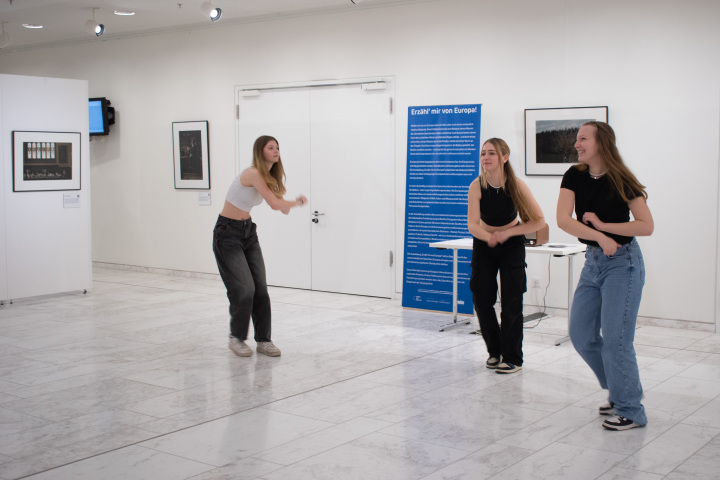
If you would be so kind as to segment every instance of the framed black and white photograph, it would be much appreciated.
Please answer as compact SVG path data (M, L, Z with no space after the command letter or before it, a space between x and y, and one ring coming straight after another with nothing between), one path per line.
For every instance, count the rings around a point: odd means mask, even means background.
M562 176L570 165L578 162L577 153L574 146L580 126L589 121L608 121L608 106L603 106L589 107L531 109L525 109L525 137L526 175L539 175Z
M80 132L73 132L12 131L13 171L13 192L22 192L81 190L81 177Z
M172 122L173 139L174 183L176 189L210 189L209 158L208 133L208 121L190 121L186 122Z

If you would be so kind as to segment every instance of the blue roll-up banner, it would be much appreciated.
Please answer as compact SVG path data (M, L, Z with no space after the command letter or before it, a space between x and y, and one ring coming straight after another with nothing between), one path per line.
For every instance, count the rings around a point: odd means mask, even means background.
M413 107L408 108L408 127L404 269L402 306L406 307L448 312L452 312L452 251L431 248L428 244L439 241L470 237L467 226L467 193L470 184L479 174L481 104ZM458 313L473 314L472 296L469 287L471 250L459 250L458 255Z

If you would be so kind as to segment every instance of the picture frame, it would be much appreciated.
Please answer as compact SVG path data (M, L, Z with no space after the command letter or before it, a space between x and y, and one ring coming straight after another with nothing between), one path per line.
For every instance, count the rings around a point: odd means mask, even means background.
M81 189L81 132L18 131L12 131L12 164L13 192L69 191Z
M172 122L174 177L174 189L210 189L209 151L208 134L208 121L182 121L184 122Z
M572 164L577 163L577 153L574 147L578 130L585 123L589 121L608 121L608 106L596 106L592 107L579 107L559 108L525 109L525 175L552 176L562 176Z

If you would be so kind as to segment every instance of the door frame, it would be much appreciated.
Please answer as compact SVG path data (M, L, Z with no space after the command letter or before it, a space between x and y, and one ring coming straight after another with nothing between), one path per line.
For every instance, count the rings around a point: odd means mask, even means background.
M243 157L240 151L239 130L240 126L239 113L241 97L250 97L258 95L265 91L281 89L322 87L353 85L367 85L367 90L372 90L376 84L381 89L383 84L389 84L392 89L389 108L391 113L394 117L396 112L395 99L395 76L373 76L369 77L362 77L339 79L328 79L308 81L286 82L263 84L236 85L234 89L235 117L235 176L241 172L241 161ZM391 229L391 244L393 260L390 275L392 276L390 298L397 298L398 289L398 259L401 258L397 241L398 209L397 191L398 187L397 182L396 128L396 117L390 121L392 161L391 170L393 189L393 201L392 208L393 214Z

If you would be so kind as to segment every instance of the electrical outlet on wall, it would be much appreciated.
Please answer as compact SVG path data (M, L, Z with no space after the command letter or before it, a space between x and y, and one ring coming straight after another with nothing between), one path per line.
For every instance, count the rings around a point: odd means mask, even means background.
M539 278L531 278L531 284L532 288L541 288L541 282Z

